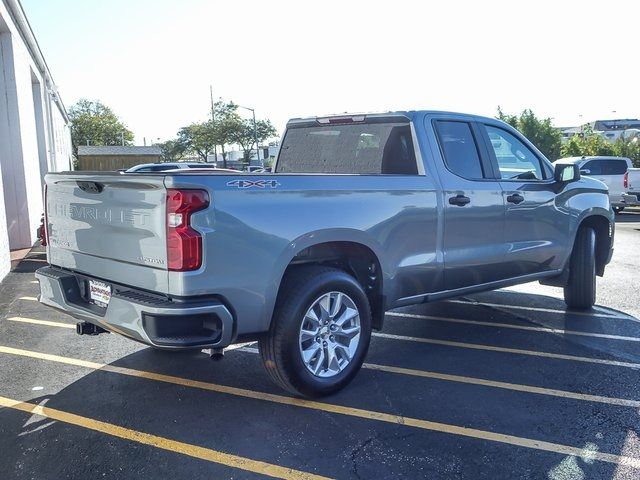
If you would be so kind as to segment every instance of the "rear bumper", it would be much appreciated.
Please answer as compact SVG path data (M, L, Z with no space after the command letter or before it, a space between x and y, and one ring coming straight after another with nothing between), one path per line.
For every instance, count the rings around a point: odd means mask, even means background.
M623 199L626 205L629 206L639 206L640 204L640 192L627 192L629 193L623 195Z
M70 314L76 318L155 347L169 349L210 348L222 348L228 346L232 341L234 333L234 320L229 310L220 300L185 299L176 301L119 285L112 285L112 296L107 307L102 308L88 302L83 296L83 282L87 281L88 277L54 267L48 266L36 270L36 277L40 284L40 302Z
M638 199L635 195L625 193L625 194L610 196L611 203L612 207L618 207L622 208L630 206L635 206L640 205L640 201Z

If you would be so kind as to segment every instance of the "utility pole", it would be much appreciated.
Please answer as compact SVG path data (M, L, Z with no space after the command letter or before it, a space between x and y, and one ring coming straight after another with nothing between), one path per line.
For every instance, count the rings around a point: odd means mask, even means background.
M257 127L255 112L256 111L252 109L253 116L254 132L254 137L256 145L256 151L257 155L258 163L260 163L260 156L258 140Z
M215 125L215 112L213 94L212 85L210 85L210 93L211 109L212 123L212 127L216 126ZM214 161L217 165L217 145L214 144Z
M120 132L121 140L121 145L124 146L124 131L122 131Z

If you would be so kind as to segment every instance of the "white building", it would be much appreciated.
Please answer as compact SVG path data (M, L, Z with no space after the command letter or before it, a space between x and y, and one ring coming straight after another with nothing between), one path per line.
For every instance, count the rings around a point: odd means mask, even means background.
M0 0L0 187L3 194L0 198L0 279L6 275L10 268L10 251L31 247L36 240L36 230L43 212L42 181L46 171L70 170L72 152L68 117L41 51L18 0Z

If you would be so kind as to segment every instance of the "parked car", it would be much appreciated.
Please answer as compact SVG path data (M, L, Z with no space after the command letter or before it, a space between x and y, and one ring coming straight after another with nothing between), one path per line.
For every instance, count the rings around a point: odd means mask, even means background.
M640 168L629 168L625 175L624 182L624 186L627 191L627 194L636 197L635 205L640 205Z
M368 349L372 329L381 330L387 309L454 297L536 280L564 287L564 299L570 308L589 309L595 302L595 275L602 276L613 252L614 217L605 183L581 175L576 161L552 164L527 139L508 125L492 118L427 111L415 111L290 120L272 174L190 172L186 170L128 175L77 172L55 173L46 175L47 257L50 265L37 270L41 302L78 317L78 333L114 332L160 349L212 348L215 353L233 343L257 340L265 368L275 383L299 396L319 396L333 393L346 385L360 369Z
M624 185L624 181L627 170L633 166L632 161L628 158L623 157L601 156L584 156L582 157L570 157L557 160L565 163L570 162L579 166L581 174L590 176L595 178L606 184L608 188L611 204L615 212L620 212L627 206L635 204L636 200L635 197L629 196Z
M135 173L156 172L179 169L198 168L217 168L216 164L203 162L164 162L166 163L161 163L139 164L124 171L127 173Z

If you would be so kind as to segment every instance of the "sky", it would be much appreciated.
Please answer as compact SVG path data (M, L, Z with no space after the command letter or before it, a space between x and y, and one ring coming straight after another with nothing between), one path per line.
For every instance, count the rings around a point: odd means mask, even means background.
M499 105L506 113L517 113L529 107L539 116L552 118L556 126L571 126L597 119L640 117L640 64L638 60L640 0L597 2L563 0L477 1L340 0L305 1L189 0L21 0L67 109L80 98L97 99L110 106L135 134L137 144L173 138L179 128L193 122L206 120L210 110L210 84L215 96L255 109L258 118L269 118L281 133L288 118L336 113L423 109L446 110L494 116ZM250 111L239 111L250 118Z

